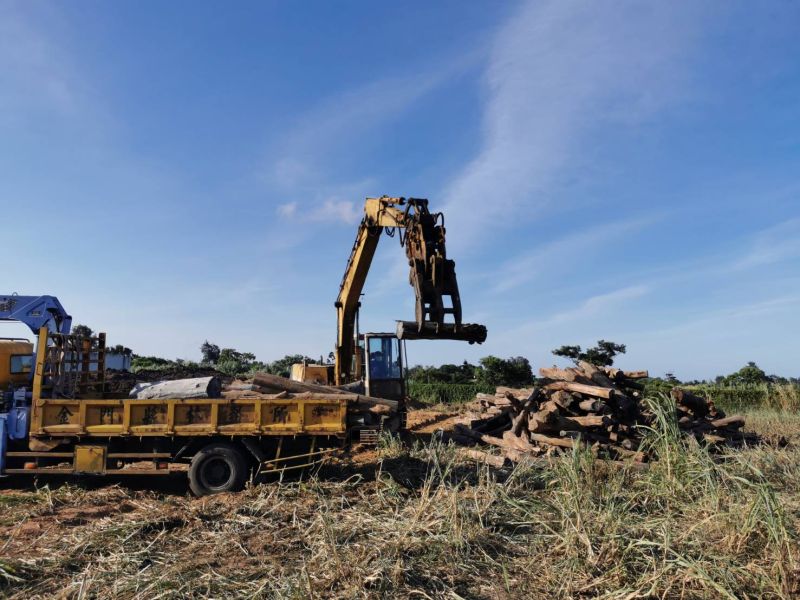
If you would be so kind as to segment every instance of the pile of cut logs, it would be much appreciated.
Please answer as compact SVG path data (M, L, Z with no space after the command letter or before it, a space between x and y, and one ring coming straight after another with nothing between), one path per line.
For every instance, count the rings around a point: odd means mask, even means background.
M520 389L499 387L494 395L478 394L473 407L481 417L467 425L457 425L453 438L457 441L470 444L480 442L502 448L506 458L516 461L526 456L539 456L573 448L577 444L587 444L596 456L614 459L631 459L637 462L645 462L651 458L641 445L644 432L640 426L653 426L655 417L643 401L644 386L639 380L649 377L647 371L628 371L581 362L574 368L541 368L535 387ZM740 432L745 420L740 416L727 417L708 400L676 387L671 393L676 403L678 425L682 432L708 444L736 446L756 441L752 435Z

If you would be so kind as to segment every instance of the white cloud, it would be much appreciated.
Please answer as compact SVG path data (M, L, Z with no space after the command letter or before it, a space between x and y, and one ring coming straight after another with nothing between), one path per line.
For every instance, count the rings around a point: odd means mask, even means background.
M297 202L288 202L290 203L280 204L277 209L278 214L282 217L287 218L293 217L296 213L297 209Z
M518 224L549 202L557 176L578 157L582 142L598 124L611 123L617 126L632 126L679 99L687 86L680 85L684 74L679 64L701 19L688 3L586 2L575 0L554 0L543 2L530 1L498 32L486 74L487 102L483 117L483 144L477 156L456 176L446 189L446 211L455 237L463 243L474 238L479 227L483 238L487 237L486 216L488 201L493 214L515 217L494 219L494 223Z
M349 201L333 199L328 199L323 202L321 206L315 210L311 216L312 220L321 221L337 221L350 224L359 222L363 214L363 205L359 207L355 201Z
M354 224L359 222L363 216L364 199L374 185L374 180L370 179L339 185L329 185L318 191L308 193L302 201L296 200L280 204L277 208L277 212L280 217L287 219L299 219L309 223L333 223Z

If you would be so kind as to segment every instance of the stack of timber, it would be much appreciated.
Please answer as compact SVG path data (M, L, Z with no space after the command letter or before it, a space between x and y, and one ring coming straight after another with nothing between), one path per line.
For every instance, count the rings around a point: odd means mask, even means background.
M298 397L325 400L337 400L346 401L355 407L367 408L375 412L395 411L398 407L398 402L385 399L372 397L335 387L295 381L279 376L266 373L256 373L251 382L234 382L223 387L222 397L229 399L236 399L269 396L275 398L293 398Z
M525 457L548 455L572 448L579 444L587 445L595 456L618 460L629 459L643 463L652 458L642 446L643 432L641 426L651 426L656 418L642 401L644 386L638 381L648 377L647 371L628 371L581 362L576 367L563 369L554 367L540 369L540 377L533 388L517 389L498 387L495 394L478 394L472 407L481 417L467 425L456 425L455 441L470 444L481 443L500 447L507 458L515 461ZM682 432L712 446L737 446L757 441L754 436L741 432L745 418L736 415L728 417L711 402L684 390L676 388L671 391L676 404L678 424Z
M337 401L346 402L355 409L365 409L378 414L384 414L398 410L398 402L391 400L366 396L352 390L295 381L282 377L265 373L257 373L251 382L234 381L223 385L219 378L215 377L192 378L138 383L131 388L128 394L130 398L141 399L181 399L224 398L230 400L253 398L291 399L296 398Z

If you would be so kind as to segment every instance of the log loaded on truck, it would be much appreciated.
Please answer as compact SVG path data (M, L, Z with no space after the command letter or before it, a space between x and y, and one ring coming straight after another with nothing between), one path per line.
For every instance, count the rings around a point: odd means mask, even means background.
M88 337L71 333L71 318L55 296L0 296L0 320L24 322L36 336L36 345L26 339L0 339L0 475L165 475L177 471L187 472L191 491L201 495L241 489L249 479L307 469L355 441L375 441L379 430L403 427L406 393L402 347L404 339L454 339L480 343L486 339L486 327L461 323L461 309L453 261L446 259L441 215L429 214L426 200L381 197L367 199L365 213L336 302L338 330L333 378L324 386L303 382L304 365L295 370L300 382L258 374L251 392L173 396L158 394L144 397L109 391L105 363L105 334ZM411 268L410 282L417 298L416 321L399 322L395 334L358 334L357 317L360 295L381 231L396 228L406 230L401 237ZM442 296L451 297L446 308Z

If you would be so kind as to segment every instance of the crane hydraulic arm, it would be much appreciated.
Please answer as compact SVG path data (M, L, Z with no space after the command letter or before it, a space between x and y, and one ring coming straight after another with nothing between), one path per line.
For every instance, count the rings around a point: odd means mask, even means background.
M340 385L352 380L352 360L356 351L355 328L361 293L383 229L393 233L397 229L410 266L409 282L415 293L415 321L399 321L397 327L397 337L401 339L443 339L482 343L488 334L484 325L462 324L462 311L455 271L455 262L446 257L444 217L441 213L430 213L426 199L382 197L366 198L365 213L349 258L336 303L337 315L337 339L335 356L336 384ZM452 315L452 322L444 322L448 315Z
M56 297L47 295L39 296L21 296L13 294L0 296L0 321L17 321L26 324L34 333L38 333L41 327L47 325L54 333L69 334L71 327L72 318L66 311Z

